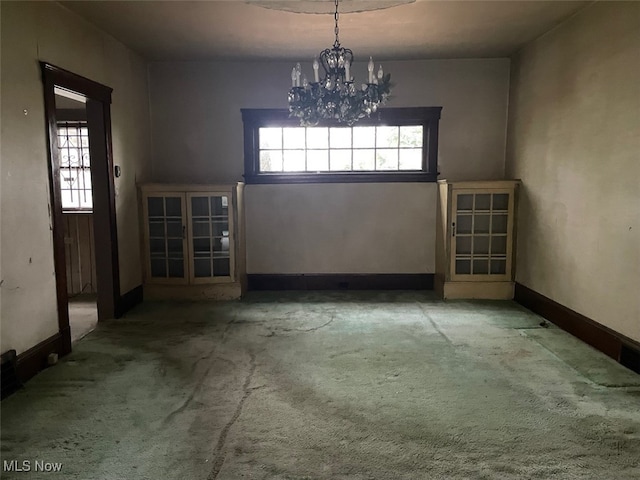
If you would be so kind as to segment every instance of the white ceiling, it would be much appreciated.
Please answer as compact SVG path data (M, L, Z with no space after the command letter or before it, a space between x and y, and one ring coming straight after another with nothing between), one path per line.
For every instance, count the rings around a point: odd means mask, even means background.
M270 0L182 1L61 1L64 6L84 17L148 59L157 61L222 59L229 60L308 60L334 43L333 0L278 1L269 6L305 10L324 10L332 13L319 14L297 13L262 7L258 3ZM343 46L352 49L358 60L373 55L377 60L408 59L501 57L510 56L525 44L543 34L591 2L579 1L458 1L416 0L411 3L378 10L352 13L346 11L404 2L389 0L344 0L341 4L344 13L340 15L340 41Z

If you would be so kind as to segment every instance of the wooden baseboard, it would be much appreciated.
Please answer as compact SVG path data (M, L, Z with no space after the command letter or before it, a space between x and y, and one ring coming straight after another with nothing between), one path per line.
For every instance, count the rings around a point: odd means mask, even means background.
M514 300L535 313L541 316L622 364L635 372L640 373L640 343L621 334L530 289L516 282Z
M118 303L116 307L115 318L120 318L128 311L143 301L143 286L139 285L123 295L120 296Z
M247 274L248 290L386 290L433 290L434 274Z
M22 383L27 381L48 366L48 356L52 353L57 353L60 358L71 352L71 348L70 341L66 342L66 333L57 333L17 356L16 365L17 376Z

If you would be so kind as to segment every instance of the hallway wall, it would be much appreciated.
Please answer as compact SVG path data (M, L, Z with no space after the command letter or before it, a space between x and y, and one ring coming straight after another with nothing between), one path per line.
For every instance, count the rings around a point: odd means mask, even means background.
M146 64L143 59L114 39L55 2L4 2L0 3L1 25L1 196L1 266L0 313L2 333L0 350L16 349L19 354L58 332L50 209L50 200L43 92L38 61L45 61L113 88L112 121L114 163L122 167L122 176L115 181L121 293L125 293L141 283L138 218L135 182L150 178L149 112Z

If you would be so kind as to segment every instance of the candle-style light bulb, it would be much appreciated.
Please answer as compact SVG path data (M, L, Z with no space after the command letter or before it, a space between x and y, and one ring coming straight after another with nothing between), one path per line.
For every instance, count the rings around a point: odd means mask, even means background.
M306 75L303 74L302 77L302 86L305 88L309 87L308 86L308 81Z
M296 80L297 74L296 76L296 71L295 67L293 67L291 73L292 87L295 87L296 85Z
M317 59L314 59L313 64L314 75L314 79L315 83L319 83L319 63Z
M347 82L351 81L350 66L350 62L347 60L345 63L345 79Z
M373 83L373 76L374 64L372 58L371 56L368 65L368 83Z
M380 65L378 70L377 75L378 79L381 80L383 79L384 74L383 70L382 65Z
M301 74L301 67L300 63L297 63L295 68L296 78L296 86L299 87L300 87Z

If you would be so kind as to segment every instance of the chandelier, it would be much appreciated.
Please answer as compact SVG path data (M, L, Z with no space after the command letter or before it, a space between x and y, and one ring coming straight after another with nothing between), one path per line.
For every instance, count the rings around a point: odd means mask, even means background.
M373 59L370 57L368 65L368 82L362 84L360 88L356 87L350 72L354 57L352 51L341 46L339 41L338 10L339 0L335 0L335 11L334 15L335 25L335 41L332 48L328 48L319 53L319 59L314 59L313 66L314 81L309 82L301 70L300 62L291 71L292 86L288 94L288 98L290 117L298 117L302 126L315 126L322 120L333 120L350 125L376 111L380 105L385 103L390 93L390 73L385 75L381 65L375 75ZM324 71L324 76L320 78L320 65Z

